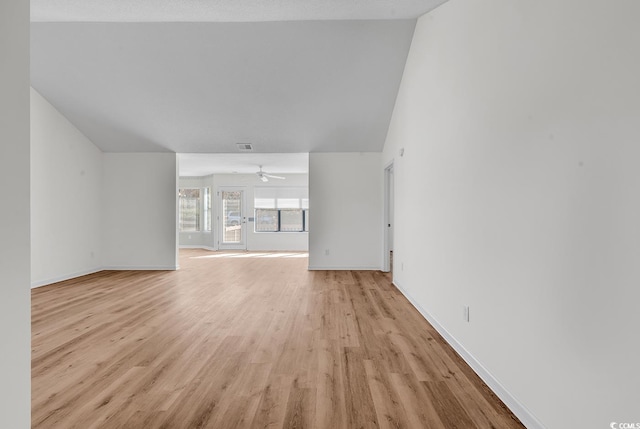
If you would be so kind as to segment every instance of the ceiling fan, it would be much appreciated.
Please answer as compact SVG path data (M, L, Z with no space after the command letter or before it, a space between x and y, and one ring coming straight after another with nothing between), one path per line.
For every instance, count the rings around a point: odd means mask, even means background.
M268 173L263 171L261 166L259 166L259 171L257 172L256 173L260 180L264 182L268 182L269 178L276 179L285 179L285 177L277 176Z

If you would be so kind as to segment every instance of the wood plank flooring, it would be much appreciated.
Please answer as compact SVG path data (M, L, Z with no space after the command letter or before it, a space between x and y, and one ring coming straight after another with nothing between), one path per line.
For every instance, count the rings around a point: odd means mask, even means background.
M523 428L520 423L397 290L384 273L364 271L306 271L308 261L303 254L229 254L196 250L181 250L179 272L104 272L32 290L32 428L507 428Z

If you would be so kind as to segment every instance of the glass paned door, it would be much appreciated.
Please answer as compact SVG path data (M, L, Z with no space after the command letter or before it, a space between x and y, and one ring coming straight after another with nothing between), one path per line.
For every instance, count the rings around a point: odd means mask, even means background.
M222 213L220 220L221 230L219 247L225 249L246 249L246 219L244 211L244 190L237 188L221 188L220 193Z

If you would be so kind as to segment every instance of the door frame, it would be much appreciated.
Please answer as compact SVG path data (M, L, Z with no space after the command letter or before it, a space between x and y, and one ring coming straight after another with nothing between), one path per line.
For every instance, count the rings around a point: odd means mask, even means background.
M392 211L394 210L393 203L393 194L392 183L396 182L391 178L394 173L394 161L392 161L384 167L384 199L383 232L383 261L382 272L391 272L391 258L390 254L392 237L389 236L392 234L393 226L390 221L393 217Z
M247 186L218 186L216 192L216 196L218 204L217 217L218 247L219 250L247 250L247 226L248 226L246 213L247 209ZM241 204L240 225L242 225L241 232L241 239L240 243L224 243L224 205L222 199L222 195L224 191L242 191Z

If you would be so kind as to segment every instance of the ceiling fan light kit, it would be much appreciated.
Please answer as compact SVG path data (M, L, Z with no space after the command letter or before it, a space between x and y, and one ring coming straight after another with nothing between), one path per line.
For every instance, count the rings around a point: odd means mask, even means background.
M262 182L268 182L269 178L276 179L284 180L286 178L285 177L273 175L266 172L262 170L262 166L259 166L259 172L255 172Z

